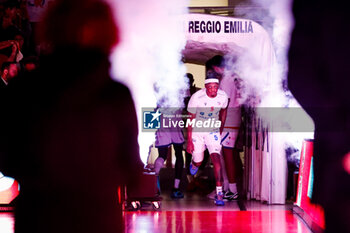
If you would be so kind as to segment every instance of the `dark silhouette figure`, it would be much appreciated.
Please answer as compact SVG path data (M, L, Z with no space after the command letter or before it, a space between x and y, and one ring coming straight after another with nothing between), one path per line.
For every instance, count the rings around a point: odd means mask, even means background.
M344 169L343 162L346 155L350 150L350 102L349 91L350 81L349 77L350 31L345 29L349 24L349 16L345 1L341 0L332 2L326 1L312 1L294 0L293 11L295 19L295 27L293 32L289 54L289 73L288 82L290 90L314 121L315 125L314 156L314 184L312 200L325 208L326 232L350 232L350 174Z
M41 58L41 67L15 80L7 88L5 114L1 114L2 125L1 134L1 153L0 170L8 176L14 177L20 184L21 188L15 206L15 233L27 232L34 233L70 232L79 233L95 232L111 233L122 232L123 225L121 204L118 199L118 188L126 184L136 184L142 167L139 157L137 139L137 121L133 102L128 88L112 80L109 75L109 67L108 54L112 46L117 43L117 30L109 6L101 1L93 0L71 1L57 1L46 17L45 22L41 30L44 41L49 49L46 55Z

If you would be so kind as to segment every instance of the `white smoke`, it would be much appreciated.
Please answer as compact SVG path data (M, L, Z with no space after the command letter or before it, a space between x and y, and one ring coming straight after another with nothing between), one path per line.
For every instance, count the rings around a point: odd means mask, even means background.
M296 148L301 148L301 140L305 138L313 138L313 134L314 124L312 120L304 110L304 114L297 114L295 108L301 108L300 104L296 100L289 91L286 86L288 70L288 53L292 31L294 24L292 13L292 0L266 0L261 2L263 3L270 2L271 4L269 8L271 17L275 20L273 22L272 40L276 55L277 61L273 76L275 81L279 85L266 99L267 104L275 102L275 99L282 98L278 106L279 107L287 107L289 112L285 114L290 118L289 125L290 129L297 125L303 124L307 126L309 132L301 133L291 133L286 139L290 143L294 143Z
M255 20L260 22L271 38L271 42L262 41L262 48L254 47L254 43L261 42L257 37L249 48L250 52L238 54L236 63L229 62L228 66L232 65L230 72L236 72L244 81L245 88L242 101L247 105L256 107L257 117L261 118L265 128L269 129L269 145L271 149L271 158L266 157L261 163L263 167L268 168L263 174L267 183L272 184L270 193L271 197L270 203L284 203L285 199L285 195L287 162L291 162L291 158L287 158L288 154L287 151L292 149L297 151L294 155L300 155L301 148L303 140L307 138L313 138L314 124L312 120L297 102L283 84L286 82L288 70L288 52L293 24L293 20L291 12L291 0L255 0L256 4L260 5L262 9L260 16L255 12L240 12L244 18ZM297 161L300 157L295 156L292 160ZM270 55L269 50L274 51L274 53Z
M259 61L249 54L243 56L239 56L234 68L244 79L246 86L246 99L253 95L253 96L258 97L259 106L280 107L287 105L282 83L286 78L288 64L287 59L287 53L289 46L290 37L293 24L293 18L291 14L291 0L252 0L252 4L256 6L258 10L253 11L249 8L240 5L235 8L235 13L243 17L259 22L269 35L271 39L275 57L271 57L271 64L257 64ZM262 73L269 74L267 79L261 76Z
M120 37L121 41L112 57L112 74L120 81L128 86L132 93L138 117L139 125L139 143L141 160L146 164L150 145L154 142L154 133L146 132L141 132L142 124L142 108L156 107L157 100L162 100L165 107L173 107L182 106L184 91L188 86L187 80L185 78L186 69L184 65L181 61L181 52L186 43L183 25L180 20L182 15L187 13L188 0L177 0L175 5L172 1L154 0L140 0L114 1L110 0L111 5L113 6L120 31Z
M247 18L258 21L269 34L271 39L273 48L275 53L275 61L271 63L272 69L267 66L262 65L258 70L255 64L250 61L255 60L248 56L240 57L236 63L234 70L244 77L245 85L245 91L243 100L246 104L258 106L258 115L267 122L273 122L281 125L283 124L290 128L294 127L292 122L287 122L286 116L290 117L294 114L293 109L289 111L280 111L283 115L273 114L269 111L265 111L267 107L290 108L300 108L300 106L286 87L286 83L288 70L288 51L290 43L291 34L294 23L291 10L292 6L292 0L252 0L253 4L259 7L260 11L251 11L246 7L237 7L235 10L236 13ZM313 128L313 123L310 117L305 113L303 117L298 111L298 121L294 121L294 123L307 122L312 125L308 129ZM301 134L302 137L313 138L313 132L304 134L306 135ZM261 73L269 73L268 79L261 78Z
M300 151L303 139L313 137L313 133L314 125L310 117L302 110L300 106L287 89L285 84L287 79L288 67L288 52L293 24L293 19L291 11L291 4L292 0L251 0L257 7L255 12L250 12L248 7L237 7L234 11L244 17L259 22L268 33L272 43L265 43L261 50L265 51L266 47L272 47L274 52L271 56L271 59L264 60L265 64L256 64L258 61L250 56L240 57L237 64L237 69L245 83L246 96L244 100L246 104L256 107L257 115L268 127L269 132L269 143L271 156L262 156L261 162L256 162L264 168L262 175L262 187L267 188L267 194L262 191L260 195L268 195L269 203L284 203L286 196L286 176L288 151ZM289 160L297 161L294 155ZM253 47L252 51L257 51L258 48ZM265 53L263 57L267 57L269 53Z

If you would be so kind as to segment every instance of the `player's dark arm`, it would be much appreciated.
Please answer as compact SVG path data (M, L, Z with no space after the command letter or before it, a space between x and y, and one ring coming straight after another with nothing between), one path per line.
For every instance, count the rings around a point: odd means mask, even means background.
M228 99L228 103L226 108L220 110L219 116L219 120L221 121L220 133L222 133L225 123L227 114L228 105L230 101L230 99Z
M192 140L192 133L193 129L191 125L188 125L187 134L188 134L187 137L188 135L187 139L188 137L187 149L186 149L188 153L192 154L193 150L194 150L194 146ZM190 114L190 118L189 120L191 121L196 118L196 114L190 113L188 114Z

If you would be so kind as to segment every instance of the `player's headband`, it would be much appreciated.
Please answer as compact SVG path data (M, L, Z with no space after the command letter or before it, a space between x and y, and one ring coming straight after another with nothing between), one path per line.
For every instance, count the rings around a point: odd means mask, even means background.
M219 80L215 78L208 78L210 79L205 79L205 84L212 83L219 83Z

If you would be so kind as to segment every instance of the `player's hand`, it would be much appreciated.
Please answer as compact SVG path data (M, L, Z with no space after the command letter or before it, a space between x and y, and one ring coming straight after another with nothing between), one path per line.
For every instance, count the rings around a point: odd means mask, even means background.
M187 144L187 146L186 151L191 154L193 153L194 149L194 145L192 141L193 140L189 140Z
M12 53L13 53L17 52L18 48L19 47L17 43L13 41L10 42L12 46Z

